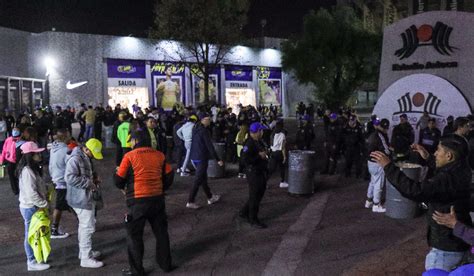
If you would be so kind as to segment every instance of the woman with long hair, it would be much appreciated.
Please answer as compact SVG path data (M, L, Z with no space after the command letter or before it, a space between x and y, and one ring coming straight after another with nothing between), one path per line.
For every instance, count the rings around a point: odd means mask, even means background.
M46 208L48 206L46 185L41 176L40 172L41 152L45 150L44 148L40 148L33 142L26 142L20 147L23 155L17 166L16 174L19 180L19 206L21 214L24 220L25 232L24 246L27 259L27 267L28 271L39 271L49 269L50 265L43 263L37 263L32 249L28 242L28 231L31 220L36 211Z
M270 175L279 167L281 180L280 183L280 188L287 188L288 184L285 181L285 176L287 156L286 151L286 132L284 129L283 121L279 120L276 124L275 128L270 138L271 142L271 147L270 170Z

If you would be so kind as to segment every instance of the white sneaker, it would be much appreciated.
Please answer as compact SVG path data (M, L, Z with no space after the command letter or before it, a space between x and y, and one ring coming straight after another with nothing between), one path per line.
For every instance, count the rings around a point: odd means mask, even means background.
M242 174L242 178L246 179L246 174Z
M104 263L93 258L89 258L87 259L81 259L81 261L80 266L86 268L99 268L104 266Z
M186 174L187 173L191 173L191 170L187 169L185 169Z
M208 205L211 205L219 201L221 196L219 195L214 195L209 199L208 200Z
M41 263L37 263L36 260L34 260L32 261L27 263L27 270L30 271L41 271L46 270L50 268L50 266L49 264Z
M379 213L385 213L386 211L386 209L380 204L374 204L372 208L372 212Z
M185 177L190 176L190 174L186 172L182 171L180 174L181 177Z
M240 172L238 175L238 178L242 178L242 174Z
M289 184L288 186L288 183L285 182L281 182L279 186L281 188L288 188Z
M365 208L369 209L372 208L373 204L373 202L368 200L366 200L365 203Z
M186 208L194 209L198 209L202 207L200 206L195 203L189 203L189 201L186 205Z
M179 173L177 174L181 173L181 169L179 167L176 171L176 173Z

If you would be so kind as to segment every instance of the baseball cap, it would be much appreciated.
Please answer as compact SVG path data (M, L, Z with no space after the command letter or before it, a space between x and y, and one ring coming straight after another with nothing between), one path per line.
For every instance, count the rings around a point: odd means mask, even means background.
M210 114L206 112L202 112L198 114L199 119L201 120L207 117L210 117Z
M407 119L407 114L402 114L398 117Z
M264 130L268 128L267 127L258 122L257 122L250 124L249 131L252 133L256 133L260 131L260 130Z
M33 142L29 141L30 142L25 142L20 148L23 154L32 153L36 153L41 152L45 150L45 148L39 148L37 144Z
M337 117L338 117L336 113L331 113L329 116L330 119L337 119Z
M190 116L189 119L197 121L198 120L197 116L193 114L193 115Z
M390 125L390 124L389 120L384 118L384 120L383 118L380 122L380 126L385 129L388 129Z
M104 159L103 158L102 152L102 144L98 139L92 138L88 140L85 145L92 153L93 157L98 160Z
M350 121L356 121L357 119L358 118L354 115L350 115L349 118Z

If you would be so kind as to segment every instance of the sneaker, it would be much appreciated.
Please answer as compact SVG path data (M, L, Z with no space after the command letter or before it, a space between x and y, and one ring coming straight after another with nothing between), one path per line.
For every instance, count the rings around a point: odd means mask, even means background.
M219 201L221 196L219 195L214 195L209 199L208 200L208 205L214 204L215 203Z
M179 167L176 171L176 173L179 173L177 174L181 173L181 169Z
M386 211L386 209L380 204L374 204L372 208L372 212L379 213L385 213Z
M242 178L245 179L246 179L246 174L242 174Z
M238 176L238 178L242 178L242 173L239 173Z
M34 260L32 261L27 263L27 270L30 271L41 271L46 270L50 268L50 266L49 264L41 263L37 263L36 260Z
M366 200L365 203L365 208L369 209L372 208L373 204L373 202L368 200Z
M87 259L81 259L81 261L80 266L86 268L99 268L104 266L104 263L93 258L89 258Z
M183 170L180 174L181 177L185 177L190 176L190 174L184 171Z
M187 169L185 169L186 174L187 173L191 173L191 170Z
M58 229L52 229L51 232L51 239L63 239L69 237L69 233L63 232L62 232Z
M194 209L198 209L202 207L200 206L195 203L189 203L189 201L186 205L186 208Z
M285 182L281 182L279 186L281 188L288 188L289 184L288 186L288 183Z

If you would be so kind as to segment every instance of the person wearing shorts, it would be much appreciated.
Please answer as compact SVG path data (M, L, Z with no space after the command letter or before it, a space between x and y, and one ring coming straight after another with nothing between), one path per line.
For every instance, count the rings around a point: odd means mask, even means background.
M66 158L68 151L68 143L71 138L69 131L66 129L60 129L56 132L55 139L52 145L51 150L49 164L49 172L56 189L56 197L55 208L53 212L53 217L51 227L51 238L56 239L67 238L70 234L60 231L59 225L63 211L70 211L71 209L66 200L66 183L64 179L66 164Z

